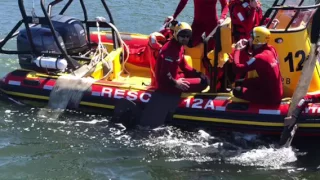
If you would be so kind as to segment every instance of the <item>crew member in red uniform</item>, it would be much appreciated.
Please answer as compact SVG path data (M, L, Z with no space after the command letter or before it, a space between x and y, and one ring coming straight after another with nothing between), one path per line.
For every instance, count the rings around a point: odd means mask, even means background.
M202 42L202 34L205 32L208 36L212 30L220 23L223 22L227 15L228 11L227 0L220 0L221 6L221 14L220 19L218 19L217 8L216 9L217 2L218 0L198 0L194 0L194 17L193 21L192 26L191 25L193 31L192 36L192 45L195 46ZM172 17L169 16L167 19L171 18L176 19L178 15L179 15L186 5L188 1L189 0L180 0L180 2L177 7Z
M242 39L236 43L236 47L234 61L234 68L236 73L247 72L255 70L259 76L255 78L245 78L241 85L237 87L233 90L234 96L247 100L254 103L269 104L277 104L281 102L282 97L283 93L283 89L280 70L278 60L278 56L276 50L271 46L267 44L270 38L270 31L266 28L262 26L259 26L254 28L251 34L250 40ZM249 44L252 48L252 58L245 63L239 63L239 59L240 51L244 49Z
M161 92L170 93L193 92L199 92L205 89L208 85L208 81L207 77L203 74L197 71L188 65L184 57L184 45L188 44L189 41L192 34L192 31L190 25L184 22L179 22L175 25L174 32L174 37L163 46L158 56L155 67L155 72L157 84L156 89ZM182 71L182 73L179 73L179 67Z
M254 27L259 26L263 16L261 5L257 0L231 0L229 4L230 14L232 24L232 28L233 42L237 42L241 39L249 39L250 37L250 33Z
M163 45L168 41L172 39L173 35L174 27L178 22L176 21L172 21L164 24L164 26L158 31L160 32L154 32L149 35L148 39L148 43L143 54L143 58L148 60L150 64L151 80L151 86L156 86L155 71L155 67L156 59L158 58L159 52Z
M149 61L150 65L151 79L151 86L156 86L155 72L155 68L156 60L158 57L159 52L162 47L167 41L166 37L162 34L158 32L153 32L155 33L151 33L148 39L149 39L148 43L143 54L143 58L145 58Z

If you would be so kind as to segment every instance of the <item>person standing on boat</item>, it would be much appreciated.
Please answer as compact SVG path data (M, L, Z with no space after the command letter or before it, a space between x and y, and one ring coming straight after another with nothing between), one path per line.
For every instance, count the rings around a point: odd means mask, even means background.
M250 37L250 33L254 27L259 26L261 21L263 17L263 14L260 2L257 1L259 0L230 0L229 5L230 15L232 26L232 30L233 42L237 42L241 39L249 39Z
M256 71L258 76L259 77L253 78L245 78L240 86L235 87L233 91L234 96L254 103L269 104L277 104L281 102L282 97L283 93L283 89L279 64L278 60L278 56L275 48L268 44L270 37L270 31L266 28L262 26L259 26L254 28L249 39L250 40L242 39L236 43L234 61L234 68L237 73L246 73L250 71ZM252 57L245 63L240 63L239 60L240 51L246 48L248 44L252 49Z
M209 35L212 30L219 24L222 23L227 16L228 10L227 0L219 0L221 4L221 11L220 20L218 17L216 5L218 0L194 0L194 17L193 22L191 26L193 31L192 34L192 46L196 46L200 43L202 42L202 35L205 31L206 35ZM187 4L188 0L180 0L180 1L173 15L168 17L167 17L166 21L170 21L177 18L177 17L181 12Z
M155 64L156 87L157 91L161 92L170 93L193 92L199 92L205 89L208 85L208 78L202 73L197 71L193 68L188 65L184 57L184 45L187 45L190 39L192 34L192 30L189 24L183 22L179 22L174 26L174 31L173 38L164 45L161 49ZM178 73L181 69L182 73Z

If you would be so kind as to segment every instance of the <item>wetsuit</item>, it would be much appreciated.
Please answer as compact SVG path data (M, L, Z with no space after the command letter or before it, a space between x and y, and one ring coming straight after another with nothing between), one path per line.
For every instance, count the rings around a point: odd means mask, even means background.
M249 101L254 103L269 104L275 104L280 103L282 98L283 90L279 65L277 58L277 54L274 48L268 45L264 45L258 49L253 51L253 57L245 63L239 63L239 59L240 51L236 49L234 60L234 69L236 73L241 73L255 70L259 77L246 79L242 83L240 91L235 90L233 91L235 96Z
M252 8L249 3L248 1L232 0L230 4L229 5L231 21L232 21L232 31L233 39L234 43L238 42L241 39L246 38L244 39L249 39L250 37L250 33L254 27L259 26L261 21L263 17L263 13L260 4L258 4L256 8Z
M184 57L184 48L179 42L174 39L172 39L165 44L160 51L159 55L157 59L155 67L155 71L157 83L156 89L161 92L174 93L180 93L183 91L175 87L177 78L183 78L190 83L190 88L185 92L199 92L206 88L208 84L205 76L188 65ZM182 71L182 73L179 72L179 67Z
M216 5L218 0L194 0L194 18L191 28L192 26L192 45L195 46L202 42L202 37L201 37L204 31L208 36L212 30L217 26L218 22L218 17ZM221 14L220 19L225 19L227 15L228 11L227 0L219 0L221 4ZM174 20L177 17L187 4L188 0L180 0L180 3L179 3L173 16ZM211 46L213 46L213 43L210 43Z

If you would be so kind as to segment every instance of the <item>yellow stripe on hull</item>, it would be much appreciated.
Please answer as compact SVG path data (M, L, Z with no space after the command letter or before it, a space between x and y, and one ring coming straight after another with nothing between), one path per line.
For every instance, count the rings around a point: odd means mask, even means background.
M34 99L49 100L49 97L47 96L36 95L23 93L7 91L2 89L0 89L3 92L9 95L23 97L32 98ZM80 104L83 105L94 107L105 108L110 109L114 109L114 106L110 105L106 105L102 104L94 103L82 101L81 100Z
M230 124L239 125L250 125L254 126L273 127L283 127L283 123L267 122L262 122L243 120L223 119L218 118L204 117L191 116L185 115L175 114L173 117L176 119L180 119L194 121L220 123ZM3 92L9 95L31 98L45 100L49 100L49 97L45 96L36 95L21 93L8 91L1 89L0 90ZM81 101L80 104L83 105L92 107L96 107L109 109L113 109L116 107L113 105L108 105L96 103ZM320 123L301 123L300 122L299 127L308 128L320 128Z
M113 109L116 107L112 105L108 105L96 103L87 102L81 101L80 104L83 105L92 107L96 107L109 109Z
M6 94L14 96L24 97L38 99L45 100L49 100L49 97L47 96L36 95L23 93L8 91L1 89L0 90Z
M197 121L202 121L218 123L235 124L259 126L270 127L282 127L285 125L282 123L264 122L250 121L246 120L242 120L224 119L217 118L199 117L194 116L180 115L176 114L175 116L174 114L174 118L179 119ZM307 123L309 124L303 123L299 123L299 127L308 128L320 128L320 123Z

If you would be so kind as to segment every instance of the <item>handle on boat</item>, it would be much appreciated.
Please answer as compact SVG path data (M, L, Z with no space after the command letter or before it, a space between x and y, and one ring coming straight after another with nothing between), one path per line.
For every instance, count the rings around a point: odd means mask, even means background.
M312 23L311 32L311 47L310 54L307 60L304 62L300 78L295 91L292 97L292 101L288 112L287 117L291 116L293 112L297 107L298 102L305 96L309 88L312 79L312 75L314 72L315 66L317 61L319 44L318 45L320 30L320 24L316 22ZM285 120L286 124L282 132L279 143L280 147L289 147L291 144L293 138L298 128L298 119L293 118ZM315 13L313 19L314 20L316 20L320 18L320 9L318 8Z

